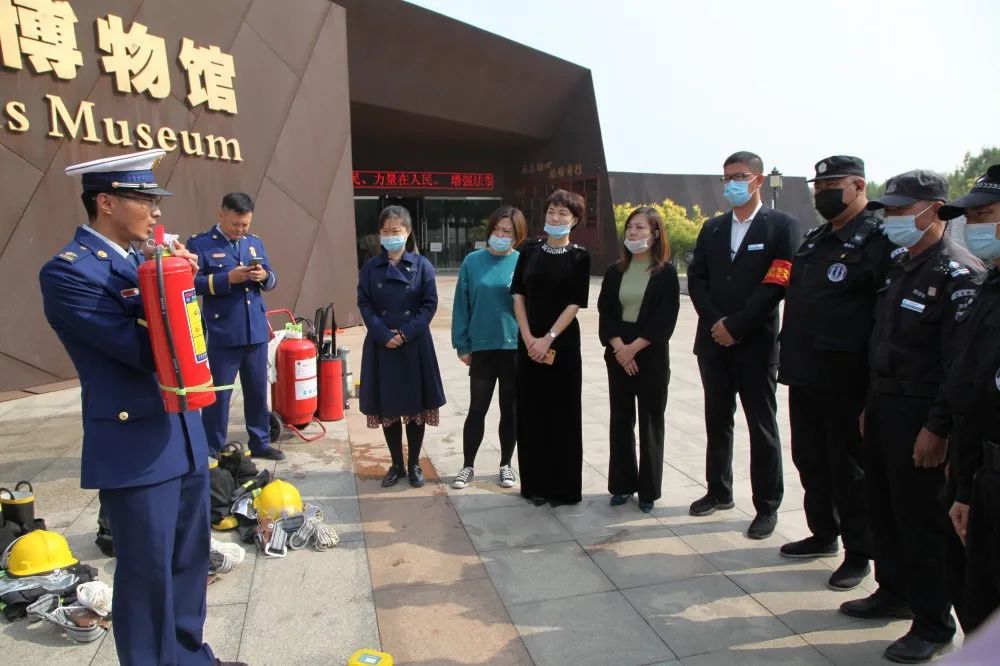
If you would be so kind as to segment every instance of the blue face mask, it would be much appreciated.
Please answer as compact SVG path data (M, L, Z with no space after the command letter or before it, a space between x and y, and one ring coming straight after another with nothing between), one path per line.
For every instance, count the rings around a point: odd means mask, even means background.
M965 241L970 252L979 259L989 262L1000 258L1000 239L996 239L997 227L998 223L967 224L965 228Z
M380 236L380 243L385 250L389 252L397 252L405 247L407 236L393 235L395 236Z
M749 189L749 181L741 181L731 180L725 184L723 193L726 200L733 206L739 206L745 204L750 200L752 195Z
M494 251L504 253L510 251L512 247L513 239L509 237L500 237L495 235L491 235L488 240L489 245Z
M910 248L917 244L924 235L926 230L917 229L915 219L921 214L915 215L886 216L884 224L887 237L893 243L901 247Z
M562 238L566 236L570 233L572 225L554 225L546 223L544 226L544 232L553 238Z

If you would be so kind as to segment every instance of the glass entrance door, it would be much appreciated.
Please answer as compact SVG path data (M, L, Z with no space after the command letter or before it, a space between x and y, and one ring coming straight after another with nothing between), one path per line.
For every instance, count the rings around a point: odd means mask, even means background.
M377 221L380 213L387 205L401 205L409 211L413 222L418 248L438 269L458 268L466 255L474 249L485 247L489 214L501 205L502 200L497 198L399 197L382 196L355 196L355 220L358 243L358 267L368 258L381 252L378 235Z
M490 213L501 205L502 200L498 198L468 198L424 197L425 228L424 235L428 240L421 248L437 268L458 268L466 255L474 249L485 247L487 226Z

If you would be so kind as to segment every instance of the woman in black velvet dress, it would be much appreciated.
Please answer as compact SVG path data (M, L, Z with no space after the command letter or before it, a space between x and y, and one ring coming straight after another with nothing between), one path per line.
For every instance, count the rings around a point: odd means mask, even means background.
M539 506L549 500L553 506L580 502L582 482L582 417L581 413L582 367L580 347L580 328L575 316L579 309L587 306L590 277L590 255L583 247L570 243L569 234L584 216L584 200L580 195L557 189L547 199L545 231L548 238L523 245L513 277L511 289L519 332L517 368L518 457L521 479L521 494Z

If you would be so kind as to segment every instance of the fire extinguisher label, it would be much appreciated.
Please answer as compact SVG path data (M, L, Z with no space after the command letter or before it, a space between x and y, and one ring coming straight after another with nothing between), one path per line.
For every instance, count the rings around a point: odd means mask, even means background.
M317 372L316 358L314 356L304 359L295 360L295 379L298 380L316 376Z
M183 292L189 329L191 335L194 354L197 362L202 363L207 362L208 358L206 342L197 295L194 289L190 289Z
M315 377L298 381L295 382L295 400L303 400L313 398L317 396L317 382Z

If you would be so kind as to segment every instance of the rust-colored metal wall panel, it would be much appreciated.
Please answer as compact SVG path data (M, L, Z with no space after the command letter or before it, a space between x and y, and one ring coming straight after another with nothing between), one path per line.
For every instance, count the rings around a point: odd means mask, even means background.
M351 142L350 138L341 155L340 162L328 199L316 242L296 305L297 312L310 312L327 303L334 302L337 324L342 327L362 324L356 305L357 270L356 262L347 260L345 256L356 248L352 175Z
M319 226L318 222L268 178L264 179L257 197L252 229L263 241L271 264L278 275L277 287L267 294L265 299L269 308L292 308L297 298Z
M62 140L45 137L49 114L49 109L45 102L45 94L60 96L69 108L74 109L81 100L88 99L97 84L103 76L96 47L95 19L111 14L122 17L125 22L130 21L142 0L109 0L100 2L71 3L78 20L75 32L78 49L83 55L83 66L77 69L75 77L69 80L58 79L52 74L36 74L25 57L19 72L8 69L0 70L3 83L3 103L13 99L26 103L26 114L31 126L29 133L14 133L7 131L0 133L0 142L40 169L47 169Z
M62 174L68 164L139 150L140 146L109 146L100 119L129 122L134 145L136 124L150 124L153 135L161 127L187 132L192 149L194 133L204 142L209 134L238 140L242 162L185 154L178 135L177 146L157 168L158 179L176 194L163 204L162 222L170 231L186 235L212 226L222 195L232 190L244 190L259 200L253 230L263 237L280 283L267 300L272 307L296 305L298 314L310 316L319 303L337 299L342 321L358 322L353 294L356 284L351 173L350 117L346 54L345 9L326 0L298 0L294 3L242 0L126 0L80 0L72 3L79 20L74 31L84 63L73 80L62 82L26 67L0 70L0 112L8 101L24 102L31 128L19 133L0 115L0 179L0 280L9 287L0 303L0 392L72 378L76 373L43 316L37 278L40 266L71 239L76 226L86 221L79 197L79 181ZM146 25L149 33L165 38L172 92L164 99L115 92L112 76L104 73L95 43L95 19L111 13L122 17L127 31L134 18ZM199 46L215 45L235 59L238 114L214 112L187 104L187 78L177 61L181 37L191 38ZM47 137L50 116L45 94L57 95L73 115L81 101L93 102L99 143ZM287 143L279 165L271 165L279 138ZM284 183L303 184L285 191L265 175L271 171ZM324 151L315 160L309 148L319 145ZM303 106L292 114L294 100Z
M65 378L44 372L4 354L0 354L0 375L9 386L27 387L59 381Z
M246 24L253 28L261 38L300 77L310 61L311 51L331 5L330 0L294 0L293 8L284 2L272 0L254 0L246 19Z
M318 220L323 214L333 177L350 133L350 116L330 114L329 109L337 104L338 98L348 86L348 78L345 43L342 37L345 29L344 12L330 12L327 17L312 52L313 57L302 78L284 126L270 162L267 175L312 216Z
M153 0L144 0L135 19L147 26L150 32L162 37L166 41L167 60L173 66L178 60L182 38L191 39L197 47L217 46L224 52L232 54L231 46L250 7L251 0L212 0L207 3L187 0L172 0L168 2ZM171 95L182 102L188 94L188 83L185 73L172 66L171 72ZM236 58L235 62L237 81L250 81L255 72ZM241 87L237 92L238 101L248 101ZM102 0L91 0L90 4L101 4Z
M18 223L31 198L32 193L42 178L43 172L33 166L11 150L0 145L0 173L5 174L0 180L0 255Z

